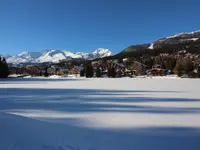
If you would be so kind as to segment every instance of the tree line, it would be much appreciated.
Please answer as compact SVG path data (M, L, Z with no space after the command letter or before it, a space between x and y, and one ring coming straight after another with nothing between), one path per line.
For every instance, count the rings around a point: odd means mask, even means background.
M6 59L4 57L0 56L0 78L7 78L9 74L8 66L6 62Z
M84 69L80 71L80 75L81 77L86 76L86 78L89 78L94 77L95 74L95 77L99 78L102 77L103 72L102 67L99 66L95 67L92 66L91 61L88 61L86 64L85 62ZM115 78L117 74L116 72L116 68L113 66L111 66L107 68L107 76L110 77Z

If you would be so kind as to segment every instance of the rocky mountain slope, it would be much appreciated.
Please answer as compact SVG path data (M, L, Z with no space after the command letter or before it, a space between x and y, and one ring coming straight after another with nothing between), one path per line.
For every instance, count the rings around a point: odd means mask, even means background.
M161 48L165 46L174 45L183 44L187 44L189 45L193 43L200 43L200 31L196 31L194 32L186 33L182 33L172 36L160 39L152 43L152 46L151 44L150 49Z
M80 52L74 53L64 50L47 50L43 52L25 52L18 54L14 56L7 56L7 62L10 63L16 64L23 63L35 63L52 62L59 62L60 60L64 60L77 59L84 59L91 60L97 58L102 58L107 56L111 56L112 54L112 52L107 49L99 48L100 49L96 49L93 53L86 53Z
M136 45L132 45L126 48L119 53L113 56L112 56L108 58L113 58L118 59L116 58L133 57L149 56L153 56L157 55L161 53L174 53L176 54L181 52L190 53L200 53L200 31L194 31L196 32L182 33L176 35L163 38L157 40L152 43Z

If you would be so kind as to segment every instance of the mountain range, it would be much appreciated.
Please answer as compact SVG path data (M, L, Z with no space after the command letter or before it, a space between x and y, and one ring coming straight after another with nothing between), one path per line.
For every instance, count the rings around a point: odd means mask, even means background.
M42 52L25 52L12 56L9 55L5 56L7 61L7 63L17 64L24 63L39 63L50 62L55 63L60 61L61 60L81 59L93 60L92 59L107 57L112 55L112 52L107 49L102 48L98 48L92 53L86 53L80 52L74 53L64 50L46 50Z
M163 38L157 40L152 43L133 45L131 45L120 52L114 55L113 55L111 51L107 49L101 48L96 49L93 53L86 53L80 52L74 53L64 50L48 50L41 52L23 52L23 53L12 56L9 55L5 56L8 63L18 64L21 63L34 63L53 62L58 62L61 60L82 59L92 60L97 59L103 58L108 59L119 59L129 57L154 56L160 53L172 53L176 54L181 52L190 53L200 53L200 29L199 31L191 32L180 33L175 35Z

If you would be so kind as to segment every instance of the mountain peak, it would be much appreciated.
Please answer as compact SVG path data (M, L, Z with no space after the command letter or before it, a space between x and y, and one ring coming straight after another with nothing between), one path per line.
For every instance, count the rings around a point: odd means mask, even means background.
M107 57L112 55L112 52L108 50L110 49L99 48L95 50L94 50L93 54L95 57L96 58L100 58Z
M27 55L30 53L26 51L24 52L23 52L19 54L16 55L20 56Z

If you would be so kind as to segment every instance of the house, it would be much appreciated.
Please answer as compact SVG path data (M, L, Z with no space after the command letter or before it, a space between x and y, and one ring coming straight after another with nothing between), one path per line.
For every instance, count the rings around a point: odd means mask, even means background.
M162 69L162 66L158 64L156 64L152 66L152 69L148 70L147 71L148 76L149 75L156 76L164 76L165 74L165 69Z
M125 72L125 75L130 77L138 75L138 74L137 70L131 70L125 69L124 74Z
M161 65L157 64L156 64L152 66L152 69L161 69L162 68Z
M94 66L99 65L99 61L94 61L90 62L92 63L92 66L96 65Z
M66 75L64 76L68 75L69 70L66 68L55 65L54 65L50 67L49 67L47 71L49 75Z
M75 66L73 67L69 70L69 74L80 74L81 70L85 69L84 68L83 66Z
M57 71L57 75L68 76L68 74L69 70L65 68L59 68Z

